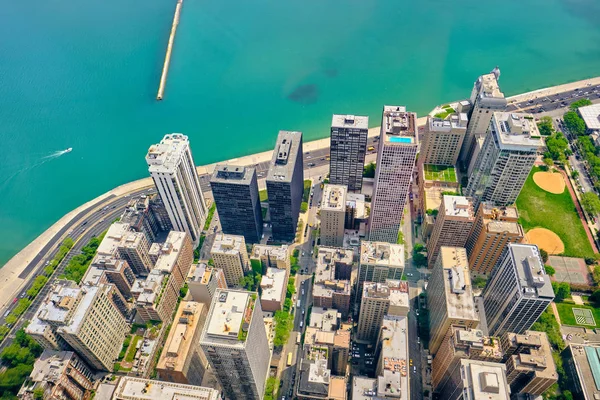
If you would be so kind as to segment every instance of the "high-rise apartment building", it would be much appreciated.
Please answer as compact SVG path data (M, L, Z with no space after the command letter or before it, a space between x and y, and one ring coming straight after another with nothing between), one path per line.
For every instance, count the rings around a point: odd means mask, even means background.
M382 321L379 340L378 339L379 358L377 362L376 373L378 382L377 389L377 399L383 399L394 398L407 399L411 398L410 394L409 373L402 373L404 368L408 368L407 364L409 357L409 350L408 346L409 340L407 317L389 316L385 316Z
M451 334L451 326L460 326L467 329L478 327L480 318L475 307L467 258L466 249L458 247L447 247L443 246L440 250L437 263L433 270L429 281L428 292L434 294L428 297L428 302L430 321L430 340L429 349L432 354L436 354L438 349L446 337Z
M129 330L129 325L113 301L112 292L117 290L112 284L101 284L97 286L86 286L78 287L73 281L59 281L53 288L38 310L36 315L26 329L26 332L47 349L59 350L64 349L72 349L91 367L97 370L113 371L114 360L118 357L125 335Z
M447 383L444 387L444 391L439 393L439 398L446 400L509 400L511 392L506 377L506 369L504 365L499 363L474 360L462 359L458 368L454 370Z
M520 393L525 393L535 396L540 396L551 386L557 382L558 376L552 354L552 350L546 332L527 331L523 334L507 333L503 335L501 342L503 350L506 352L506 372L507 380L513 394Z
M343 185L347 187L349 191L360 191L362 187L363 171L367 146L368 130L368 116L340 115L334 114L332 118L330 142L330 183L337 185Z
M524 230L518 222L518 213L517 208L513 206L503 207L495 207L490 203L484 202L479 204L475 217L475 221L465 246L469 259L469 267L473 273L482 274L489 274L508 243L520 243L524 236Z
M243 236L233 235L226 235L219 232L215 237L211 251L211 256L214 261L215 267L223 270L228 287L238 287L241 279L250 267L245 241Z
M189 292L195 302L199 302L204 304L208 307L211 303L217 288L226 289L227 285L225 277L222 269L211 267L203 263L193 264L190 270L187 283L188 284Z
M136 278L133 271L129 266L128 262L114 257L102 257L96 256L82 279L83 284L95 285L99 283L111 283L115 285L123 298L128 299L131 297L131 288Z
M367 342L374 343L379 337L381 327L384 316L406 316L409 309L407 282L403 281L388 280L387 284L377 283L365 283L362 298L357 331L357 340Z
M444 195L433 229L431 236L427 243L428 265L431 269L436 263L441 246L460 247L464 247L466 243L475 219L475 211L473 207L472 199L461 196Z
M350 343L351 339L349 330L325 331L312 327L307 326L305 333L304 348L310 353L315 348L315 352L322 351L323 348L327 348L326 357L327 355L327 367L333 375L345 375L347 369L350 352Z
M263 311L274 312L281 310L283 307L286 295L286 291L288 282L288 271L284 269L268 268L262 276L260 284L261 288L261 297L260 295L261 308Z
M407 112L404 106L384 106L382 120L373 191L373 197L369 225L369 240L396 243L412 178L418 146L418 138L416 124L417 117L415 113Z
M250 259L253 260L260 261L264 272L268 268L274 268L285 269L289 271L291 267L289 246L285 245L278 246L268 245L261 245L255 244L252 249Z
M114 391L110 400L154 400L177 399L212 400L217 400L221 399L219 391L214 389L200 386L154 380L125 376L120 378L119 383Z
M205 325L200 338L200 344L223 390L223 394L227 399L236 400L241 399L258 400L263 398L264 391L270 363L270 351L259 299L257 293L230 289L225 290L219 289L216 293L209 311Z
M173 226L170 219L169 214L164 203L159 195L155 194L150 197L150 201L149 206L152 213L158 225L160 231L164 232L168 232L172 230Z
M351 287L350 276L346 278L345 274L346 270L351 270L353 262L353 251L350 249L341 249L335 248L319 247L317 255L317 259L314 282L312 292L314 306L326 308L334 308L340 311L344 319L349 313L350 309Z
M256 172L254 168L239 166L233 166L218 164L215 168L211 177L210 183L223 234L242 235L247 243L256 243L260 242L263 226Z
M427 238L430 236L445 193L447 194L451 192L456 193L460 193L460 184L457 177L456 168L452 166L446 166L418 163L417 167L418 171L418 180L419 190L418 194L413 202L416 217L422 220L422 226L423 238Z
M454 113L446 119L442 119L428 116L423 140L419 157L419 163L449 166L456 165L467 128L468 118L466 113Z
M345 218L346 198L347 188L341 185L326 184L323 189L323 193L321 205L320 218L321 222L320 225L321 245L333 247L343 247Z
M164 381L201 386L208 366L208 362L199 344L200 335L205 323L208 306L197 302L188 302L182 301L177 310L175 317L156 367L159 378Z
M173 229L188 233L196 246L205 222L207 211L198 176L187 136L177 133L165 135L161 142L150 147L146 156L146 161L149 167L149 172L153 180L170 219Z
M460 159L464 167L467 168L471 159L476 138L486 135L493 112L504 112L507 106L507 101L500 89L498 82L500 72L497 68L490 73L480 76L474 84L470 99L472 107L469 116L469 121L461 152Z
M138 198L134 199L129 202L120 218L120 222L128 223L130 225L130 229L136 232L140 232L144 234L148 243L154 242L156 238L156 234L161 230L155 215L150 208L150 196L143 195Z
M384 242L377 242L361 241L358 277L357 282L357 298L363 291L363 286L365 282L372 282L385 283L387 279L392 279L397 280L401 279L404 271L405 264L404 245L392 244Z
M128 232L119 243L118 248L119 255L128 262L128 263L137 275L147 275L154 265L152 263L149 256L150 243L149 243L145 234L141 232Z
M545 147L534 119L531 114L496 112L493 116L482 148L475 162L472 174L465 192L467 196L476 197L477 201L491 202L495 205L504 206L514 204L529 174L540 151Z
M482 295L486 318L490 334L499 336L507 332L522 333L530 328L554 299L554 294L549 278L546 274L542 260L537 246L533 245L509 243L492 271Z
M296 234L297 225L303 193L303 155L302 132L280 131L277 140L266 179L266 183L272 229L273 239L280 241L293 241Z
M73 400L85 400L91 398L91 392L94 386L94 373L73 351L64 351L44 350L40 357L35 361L32 372L23 384L18 394L18 399L29 400L35 400L39 399L37 393L42 392L44 400L66 399Z
M590 400L594 400L600 396L600 380L598 377L598 365L600 365L600 345L596 344L581 344L571 342L565 351L570 362L565 363L565 368L572 384L570 388L575 399Z
M481 330L477 329L465 329L459 326L452 326L448 335L446 335L436 354L432 364L432 384L435 392L446 392L445 386L449 383L451 377L456 375L456 369L460 367L460 359L466 359L500 363L503 361L503 352L500 343L500 338L485 336Z

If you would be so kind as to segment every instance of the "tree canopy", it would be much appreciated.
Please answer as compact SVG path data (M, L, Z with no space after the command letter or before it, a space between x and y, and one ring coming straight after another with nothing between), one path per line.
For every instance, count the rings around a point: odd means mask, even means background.
M581 202L584 209L587 213L593 216L600 214L600 198L593 192L587 192L582 194L581 198Z

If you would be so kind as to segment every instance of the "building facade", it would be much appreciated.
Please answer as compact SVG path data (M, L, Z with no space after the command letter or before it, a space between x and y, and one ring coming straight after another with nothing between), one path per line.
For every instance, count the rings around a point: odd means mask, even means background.
M404 245L392 244L384 242L376 242L362 241L360 251L359 267L357 283L357 298L363 291L364 282L370 282L385 283L387 279L401 280L405 265Z
M323 190L320 215L320 229L321 245L333 247L343 247L344 231L345 221L346 195L347 191L346 187L341 185L325 184Z
M418 138L416 124L417 117L415 113L407 112L405 107L397 106L384 106L377 158L368 235L369 240L396 243L413 174L418 146Z
M486 136L483 146L477 158L465 192L467 196L475 197L477 201L490 202L498 206L507 206L513 204L516 200L537 158L539 152L545 147L532 114L524 114L501 112L495 112L489 126L489 132Z
M457 164L459 155L467 128L468 118L466 113L455 113L450 115L448 119L442 119L429 116L427 118L424 137L419 158L419 162L426 164L453 166Z
M121 378L117 386L112 395L111 400L159 400L183 398L199 400L217 400L221 399L219 391L211 388L168 382L131 377L126 376Z
M368 130L368 117L364 116L344 115L333 115L332 119L330 141L330 184L342 185L347 187L349 191L360 191L362 187L363 171L367 146Z
M146 158L150 173L162 201L168 214L172 226L175 230L189 233L193 243L197 246L207 215L207 211L196 168L192 155L189 141L187 136L177 133L165 135L159 144L152 145L149 149Z
M280 131L277 140L266 179L266 183L273 239L279 241L293 241L296 234L297 225L303 194L303 155L302 132Z
M408 301L408 290L404 291L400 285L401 281L389 280L387 284L377 283L366 283L363 290L357 330L357 340L371 343L375 343L379 337L384 316L406 316L409 308Z
M436 295L428 296L428 303L430 319L430 340L429 349L431 354L435 354L444 340L451 333L450 326L460 326L466 329L477 328L480 319L474 303L470 274L467 262L466 249L458 247L441 247L437 263L432 272L429 283L428 292Z
M220 222L223 233L244 236L246 243L260 243L263 228L263 224L256 172L254 168L239 166L231 166L218 164L215 168L211 177L210 183Z
M211 256L214 262L216 268L222 268L228 287L238 287L241 279L250 267L245 241L243 236L233 235L226 235L219 232L215 237L211 251Z
M550 282L550 278L546 275L543 263L537 246L533 245L509 243L492 271L482 295L486 318L490 334L499 336L507 332L522 333L530 328L554 299L554 293Z
M518 222L518 212L517 208L513 206L503 207L495 207L490 203L482 202L478 207L473 226L465 246L469 259L469 267L473 273L482 274L489 274L508 243L519 243L523 240L524 234L523 228Z
M340 311L344 318L350 313L351 294L351 286L350 275L346 276L346 272L352 269L353 259L353 251L350 249L341 249L335 248L319 247L317 255L317 263L314 282L312 292L314 306L326 308L334 308Z
M460 247L464 247L466 243L475 219L475 214L472 199L461 196L444 195L432 233L427 243L428 265L430 269L435 265L441 246Z
M459 367L453 373L448 382L444 387L444 391L439 393L440 398L447 400L478 400L482 399L491 400L509 400L511 392L506 377L506 369L503 364L476 360L461 359Z
M227 285L225 277L222 269L211 267L203 263L193 264L189 274L187 284L193 300L204 304L210 306L211 303L217 288L226 289Z

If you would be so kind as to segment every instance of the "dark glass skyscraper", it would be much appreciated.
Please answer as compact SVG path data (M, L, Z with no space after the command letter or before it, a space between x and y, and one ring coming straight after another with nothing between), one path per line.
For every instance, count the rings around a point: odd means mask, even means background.
M211 177L210 182L223 233L244 236L246 243L260 243L262 232L262 217L256 173L254 168L239 166L217 165Z
M280 131L278 136L266 181L273 239L280 241L293 241L295 237L298 219L303 193L303 165L302 132Z
M349 191L360 191L362 187L363 171L367 146L368 126L368 117L364 116L344 115L333 115L332 120L330 142L330 184L346 185Z

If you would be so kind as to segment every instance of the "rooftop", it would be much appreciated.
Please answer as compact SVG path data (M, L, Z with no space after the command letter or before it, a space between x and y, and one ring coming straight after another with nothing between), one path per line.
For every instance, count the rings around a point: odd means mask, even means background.
M488 220L487 225L487 231L491 233L502 233L506 232L511 234L525 236L521 225L517 222L501 221Z
M409 398L408 353L408 322L406 317L396 317L384 316L381 331L381 349L378 370L378 395L382 397L386 396L407 399Z
M317 328L324 331L335 331L339 324L341 318L341 314L336 309L332 308L327 309L320 307L313 307L310 316L310 320L308 326Z
M150 147L146 156L146 160L149 166L149 172L166 173L172 173L180 163L187 149L189 149L189 141L187 136L179 133L175 133L171 134L165 135L161 142Z
M188 275L188 280L191 282L197 282L205 285L209 283L213 274L217 273L216 269L204 263L200 263L196 264L193 264Z
M465 372L463 376L463 386L469 395L466 399L475 400L485 399L488 400L510 400L510 389L507 382L504 364L463 359L461 361L461 367Z
M254 304L257 294L254 292L250 292L241 290L223 289L217 289L207 317L201 340L202 343L207 343L224 344L230 346L238 346L243 347L245 344L245 336L249 329L254 310Z
M427 119L427 128L429 132L439 132L443 133L458 132L466 131L467 126L468 122L468 117L466 113L454 113L449 115L449 119L443 119L429 116Z
M82 296L74 311L70 316L69 324L63 326L58 329L58 333L63 333L74 334L78 332L81 327L82 323L86 317L89 309L96 301L97 296L102 292L107 293L112 290L112 286L103 284L98 286L81 286Z
M375 379L362 376L353 376L352 381L352 400L373 400L377 393L377 380Z
M481 75L476 83L476 87L478 88L478 94L480 98L491 98L504 99L504 95L501 91L498 83L496 74L492 73Z
M252 248L252 258L259 258L263 256L274 258L279 260L284 261L288 260L289 256L289 249L287 245L276 246L272 245L265 245L255 244Z
M142 232L129 232L124 235L124 236L119 245L119 247L128 248L137 248L139 247L141 242L144 240L145 236Z
M250 184L255 173L255 169L250 167L238 166L233 165L217 164L210 179L210 183L220 183L235 184L246 185Z
M362 241L361 243L360 264L379 265L397 268L404 268L405 264L404 253L404 246L400 244L392 244L384 242L378 242Z
M262 289L261 300L270 301L282 301L286 287L287 270L275 268L267 268L266 274L262 276L260 285Z
M171 273L180 254L185 244L186 232L171 231L168 235L166 241L162 246L160 255L157 260L154 269L159 271Z
M456 172L454 166L449 166L429 164L424 164L423 167L425 180L433 181L450 182L457 182L457 177Z
M502 221L506 220L511 221L517 221L519 217L517 208L515 206L497 207L492 203L488 202L481 202L482 211L485 218Z
M29 376L29 379L34 382L51 382L56 383L63 373L64 373L74 356L75 358L75 353L71 351L64 351L44 350L40 357L34 362L33 370Z
M443 195L443 201L445 209L445 216L448 217L463 218L467 219L474 220L475 213L471 199L463 196Z
M554 293L551 284L550 279L546 273L538 248L534 245L510 243L508 247L515 265L519 283L522 291L526 297L539 297L553 299Z
M201 320L203 319L201 314L206 312L202 303L182 301L177 309L175 317L168 336L164 344L163 350L157 365L157 369L165 369L179 371L184 369L192 345L196 346L198 344L192 343L196 329L202 329Z
M587 128L591 130L600 130L600 104L592 104L592 105L580 107L578 111L585 123Z
M345 211L347 187L342 185L325 184L323 188L322 203L321 209L325 211Z
M495 136L501 149L509 150L534 152L539 151L545 146L540 134L536 123L532 114L520 113L498 112L494 112L492 119L492 123L494 127Z
M122 239L129 233L129 229L130 225L126 223L120 222L116 222L111 224L99 246L98 245L97 254L100 255L109 255L111 256L115 254L120 244Z
M41 304L36 314L38 319L55 324L66 324L76 308L88 292L84 292L75 282L64 280L66 281L60 281L54 285L46 298Z
M600 398L600 345L583 345L570 343L569 347L571 351L574 367L577 373L577 377L584 393L585 399L595 399Z
M211 254L236 255L247 251L246 249L244 237L239 235L231 235L220 233L216 233L214 241L211 250Z
M502 359L503 353L500 345L500 341L498 338L494 338L484 335L483 331L478 329L464 329L461 327L452 327L454 334L454 343L455 347L467 346L471 349L476 349L481 351L482 356L499 359Z
M442 246L440 249L440 256L442 260L447 313L449 318L464 320L480 320L475 307L471 283L470 272L468 266L466 250L463 248Z
M332 120L331 127L345 128L368 129L368 116L343 115L334 114Z
M220 397L218 391L214 389L190 385L129 377L121 377L120 381L113 395L113 400L218 400Z
M391 106L385 105L383 110L381 131L384 135L382 139L386 144L390 144L402 146L418 144L418 137L416 134L416 114L411 112L407 112L405 106Z
M146 277L136 279L132 285L131 292L137 303L141 305L153 305L158 300L163 288L169 278L160 271L154 268Z
M302 151L301 147L302 141L302 133L293 131L280 131L278 135L276 143L266 179L267 181L282 181L289 182L291 181L295 166L298 153Z
M558 379L556 368L552 355L552 351L546 332L526 331L525 334L514 334L510 333L507 335L513 335L514 341L523 345L529 346L529 353L521 353L513 357L516 368L527 371L531 371L537 378L554 379Z
M408 282L401 280L393 280L389 279L385 282L389 289L389 293L390 303L393 306L400 306L404 307L409 308L409 297Z
M352 265L353 261L353 251L350 249L345 249L322 247L318 249L315 276L315 289L317 284L322 283L324 288L334 289L337 291L346 291L346 287L350 291L349 281L336 279L336 266L338 263L348 265Z
M347 193L346 198L346 208L353 208L355 213L355 217L363 219L367 217L365 207L365 194Z

